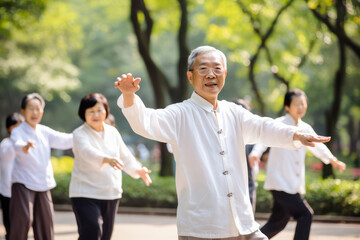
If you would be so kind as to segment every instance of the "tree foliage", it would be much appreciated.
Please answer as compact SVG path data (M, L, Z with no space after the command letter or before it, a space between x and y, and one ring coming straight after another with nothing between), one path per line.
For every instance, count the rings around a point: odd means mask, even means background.
M359 2L355 0L334 1L322 0L265 0L244 1L232 0L177 0L131 0L123 1L101 0L20 0L16 1L2 0L0 4L0 108L5 115L18 110L21 97L28 92L38 91L48 100L43 122L59 130L71 131L81 122L76 115L79 102L84 95L93 92L103 93L108 99L118 126L125 139L134 135L115 103L119 93L112 86L116 77L124 73L132 72L137 77L142 77L140 96L151 107L164 107L170 103L180 101L189 95L186 73L186 59L190 49L202 45L213 45L223 51L228 57L228 70L227 81L219 98L230 100L240 97L252 100L255 113L275 117L281 114L283 97L288 88L301 88L308 94L309 108L305 121L309 122L319 134L333 135L333 150L348 155L359 166L360 118L359 110L360 92L360 60L359 56L360 34L360 13Z

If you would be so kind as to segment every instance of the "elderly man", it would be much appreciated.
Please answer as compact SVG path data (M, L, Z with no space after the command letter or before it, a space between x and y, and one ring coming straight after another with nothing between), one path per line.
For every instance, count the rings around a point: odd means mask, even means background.
M140 78L134 78L132 74L122 75L115 83L115 87L119 89L122 93L118 100L118 104L134 131L138 134L147 138L171 144L176 162L176 185L178 198L177 221L179 240L206 239L269 239L259 231L259 224L255 222L252 207L250 203L247 182L247 170L245 152L245 144L260 142L268 146L280 147L294 149L299 142L307 146L311 146L316 142L327 142L330 138L310 135L302 132L295 128L284 125L269 118L262 118L253 114L234 103L218 100L218 96L224 85L227 72L226 67L226 57L221 51L209 46L202 46L193 50L188 59L188 68L187 77L194 89L191 98L180 103L170 105L164 109L147 109L141 100L135 93L139 88Z

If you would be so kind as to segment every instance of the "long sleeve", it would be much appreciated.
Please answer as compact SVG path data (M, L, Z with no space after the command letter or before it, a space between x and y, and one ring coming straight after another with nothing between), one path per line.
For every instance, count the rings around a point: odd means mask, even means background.
M50 128L47 127L46 126L48 135L50 147L52 148L59 149L63 149L63 150L72 148L73 146L73 135L68 133L64 133L57 131L54 130Z
M120 159L123 161L125 166L123 170L132 177L136 179L137 179L140 177L136 172L136 171L141 169L142 166L135 158L131 153L130 151L124 142L120 135L119 136L119 141Z
M265 145L261 144L255 144L250 154L254 155L258 157L261 157L264 152L266 151L267 147Z
M249 112L245 110L242 110L242 113L239 118L242 123L242 129L246 144L260 143L266 146L271 147L281 147L289 149L296 149L300 147L297 142L293 140L294 133L298 130L296 127L286 125L279 121L270 118L264 117L260 117Z
M14 146L15 153L21 153L23 152L22 148L28 143L24 141L20 132L14 131L13 131L10 138L13 143L13 148Z
M0 145L0 160L3 162L8 162L13 161L15 157L15 153L13 145L10 139L8 138L7 138L3 140Z
M176 122L174 109L167 108L165 109L156 109L146 108L144 104L139 97L135 94L135 104L128 108L124 108L123 103L123 95L121 95L118 100L117 104L121 108L123 113L127 119L134 132L140 135L150 139L155 140L162 142L170 142L170 143L176 139L175 128L176 130Z
M307 147L307 151L308 150L323 162L326 164L329 164L331 158L334 158L333 154L330 151L326 146L325 144L321 143L315 143L315 147ZM316 135L316 134L312 127L308 125L308 131L312 134Z
M80 159L88 159L87 163L99 168L102 167L103 163L103 159L108 156L101 151L97 148L94 148L92 144L90 143L89 136L84 135L82 132L74 132L73 135L73 149L75 154L75 152L79 155Z

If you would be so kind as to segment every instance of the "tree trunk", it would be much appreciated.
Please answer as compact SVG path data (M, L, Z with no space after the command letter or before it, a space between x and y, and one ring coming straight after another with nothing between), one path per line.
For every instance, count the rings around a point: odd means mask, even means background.
M252 56L250 60L249 73L249 78L252 88L257 100L259 107L258 107L261 115L266 115L266 107L256 82L255 75L255 66L259 56L260 52L264 47L266 51L266 44L268 40L274 31L277 23L281 15L295 0L290 0L283 6L279 10L277 14L273 20L269 28L262 34L260 26L261 24L259 20L254 18L251 13L246 7L241 0L238 0L237 2L239 6L245 14L249 16L255 33L258 35L261 40L261 42L257 49L256 53ZM288 88L288 83L287 86Z
M340 110L342 97L342 90L345 83L346 73L346 50L344 38L338 37L339 55L339 67L336 73L334 82L334 86L333 90L334 92L333 96L334 96L333 102L331 108L326 111L326 130L328 135L332 137L333 141L332 139L327 145L331 151L332 149L334 140L336 139L337 135L336 125L340 114ZM344 25L345 13L345 8L341 3L337 2L337 11L338 15L336 27L343 30ZM323 178L327 178L331 176L334 177L334 173L331 164L324 166L322 174Z
M136 37L138 41L138 46L139 52L144 62L151 81L155 98L156 108L164 108L166 105L165 96L169 95L172 102L178 102L185 99L188 87L186 74L187 62L186 60L189 53L188 47L186 41L188 23L187 19L188 15L187 8L187 0L178 0L181 11L181 18L178 36L179 57L178 66L178 79L177 86L173 87L170 86L170 82L165 75L155 63L152 58L150 51L150 43L153 21L147 8L146 7L144 0L131 0L131 13L130 17ZM172 156L168 151L165 143L160 143L161 149L161 165L160 176L173 176L173 160ZM140 26L138 15L139 11L144 14L145 20L144 26Z

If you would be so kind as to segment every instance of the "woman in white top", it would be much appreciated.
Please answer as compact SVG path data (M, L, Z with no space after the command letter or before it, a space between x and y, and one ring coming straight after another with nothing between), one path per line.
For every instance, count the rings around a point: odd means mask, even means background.
M290 150L282 148L270 148L266 172L266 178L264 188L271 191L273 198L273 206L271 215L267 223L260 229L269 239L284 229L292 216L297 222L294 238L296 240L305 240L309 238L313 211L307 202L300 196L305 193L305 154L306 150L310 151L323 162L327 164L331 163L333 167L337 168L342 172L346 166L343 162L337 160L323 143L315 143L315 147L305 147L295 150ZM307 101L305 93L297 88L286 93L284 101L284 108L288 113L277 120L288 125L296 126L304 131L316 135L311 126L300 119L305 115L307 108ZM250 162L258 161L263 152L268 148L264 145L256 144L253 149L249 157Z
M79 240L110 240L112 234L115 216L122 193L122 169L134 178L142 178L147 186L151 185L151 180L149 176L150 171L141 165L129 151L116 128L105 123L104 122L109 114L109 109L107 100L102 94L94 93L85 96L81 101L78 112L79 116L85 123L73 131L74 143L73 149L74 155L74 163L69 192L78 227Z
M15 151L12 142L9 137L2 139L0 145L0 175L1 179L0 186L0 191L1 205L3 217L3 222L6 232L6 239L9 240L10 224L10 217L9 212L11 192L11 175L15 158ZM13 129L19 125L25 120L22 115L15 112L6 117L6 128L10 136Z
M72 148L72 134L58 132L46 126L39 124L42 118L44 111L45 103L42 97L36 93L26 95L22 100L21 105L21 112L26 120L13 130L10 137L14 145L16 155L12 175L12 188L10 206L10 214L12 223L10 227L10 240L26 240L30 227L33 226L35 239L43 239L54 240L53 207L50 190L56 186L51 160L51 148L62 149Z

